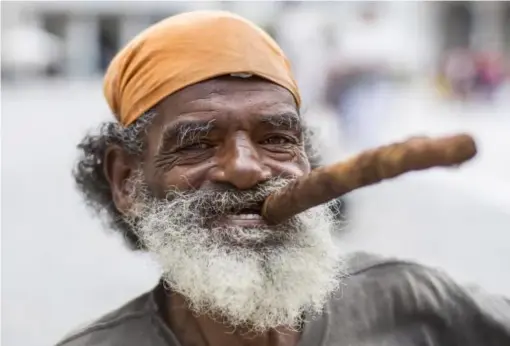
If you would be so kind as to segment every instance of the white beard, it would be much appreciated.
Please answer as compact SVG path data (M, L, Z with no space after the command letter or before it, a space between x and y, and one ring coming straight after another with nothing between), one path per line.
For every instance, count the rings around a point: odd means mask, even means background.
M334 225L333 217L328 207L324 205L308 210L275 229L263 228L230 227L214 228L203 226L203 217L198 216L202 211L224 210L226 206L246 203L248 199L258 199L284 186L289 180L278 179L266 184L264 188L248 197L247 193L243 191L243 197L231 197L229 193L223 192L220 199L217 192L214 197L200 190L185 194L171 191L169 200L159 200L149 196L146 190L141 194L137 192L137 204L133 212L138 217L133 227L145 248L154 255L163 272L163 278L173 291L181 294L187 299L190 309L198 314L206 314L233 327L241 326L257 332L284 325L293 327L300 323L304 313L316 314L321 312L328 297L338 286L341 267L339 252L330 234Z

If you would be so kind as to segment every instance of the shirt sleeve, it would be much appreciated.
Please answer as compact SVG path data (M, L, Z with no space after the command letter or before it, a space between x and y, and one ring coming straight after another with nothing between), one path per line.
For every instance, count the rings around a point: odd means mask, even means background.
M510 299L500 296L490 294L478 288L464 287L458 284L446 274L438 270L417 265L414 265L412 270L415 282L422 283L419 285L421 292L415 294L419 296L428 291L429 296L435 296L434 301L439 304L436 308L438 313L447 324L448 340L455 340L455 346L510 346Z
M467 307L472 311L474 318L471 325L475 334L480 339L484 341L482 344L489 346L496 345L510 345L510 299L497 295L493 295L476 288L464 288L464 293L466 297Z
M357 255L348 262L350 269L345 277L345 281L338 298L332 306L333 325L345 326L341 334L349 334L348 340L371 339L379 345L415 345L427 341L426 345L457 346L510 346L510 299L490 294L479 289L468 288L458 284L448 275L440 270L415 263L394 259L381 259Z

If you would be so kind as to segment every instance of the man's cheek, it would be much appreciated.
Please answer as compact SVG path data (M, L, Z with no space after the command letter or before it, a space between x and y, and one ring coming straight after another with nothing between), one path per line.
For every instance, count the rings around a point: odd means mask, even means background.
M157 177L157 184L160 191L176 190L185 192L188 191L200 189L206 179L207 175L207 171L199 168L183 166L178 166L169 171L162 174Z

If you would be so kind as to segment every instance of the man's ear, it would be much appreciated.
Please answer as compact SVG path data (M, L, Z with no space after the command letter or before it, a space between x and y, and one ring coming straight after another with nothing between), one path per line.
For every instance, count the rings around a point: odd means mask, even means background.
M135 172L136 167L135 165L134 158L126 153L122 148L116 145L112 145L107 148L105 152L103 169L105 176L109 183L112 195L112 199L116 207L122 214L127 215L132 206L133 198L129 180Z

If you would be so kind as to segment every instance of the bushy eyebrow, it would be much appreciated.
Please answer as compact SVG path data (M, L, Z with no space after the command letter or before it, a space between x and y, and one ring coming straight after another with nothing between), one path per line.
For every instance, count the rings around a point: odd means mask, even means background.
M210 131L214 129L214 119L212 120L187 120L179 121L167 127L164 131L161 144L160 149L166 148L170 145L175 144L181 145L185 143L193 143L197 141L201 138L207 135Z
M265 123L270 125L276 128L282 129L293 130L301 130L302 126L300 117L294 113L289 112L287 113L268 115L262 115L260 119L261 123Z
M164 150L175 145L182 145L185 143L196 143L202 138L207 136L215 127L214 119L210 120L180 120L168 126L164 131L158 151ZM258 118L259 122L263 124L268 124L277 129L286 130L301 131L302 129L301 119L297 114L290 112L285 113L266 115L260 115Z

